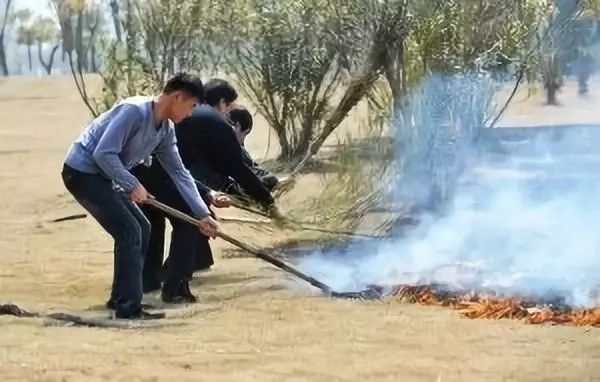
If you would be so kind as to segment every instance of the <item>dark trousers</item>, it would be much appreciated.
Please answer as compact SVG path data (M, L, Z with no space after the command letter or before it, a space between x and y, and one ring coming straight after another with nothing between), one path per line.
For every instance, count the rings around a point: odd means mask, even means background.
M167 284L175 284L182 280L187 280L191 279L194 268L194 256L201 235L196 227L174 218L169 218L172 228L170 247L168 256L163 267L163 262L165 230L165 217L160 213L148 206L143 206L143 212L152 224L152 229L150 243L146 256L146 260L143 271L143 278L144 290L147 291L158 289L162 280Z
M165 229L165 214L150 206L142 206L142 210L150 222L152 226L143 274L144 290L148 291L157 289L162 281L173 284L183 280L191 279L193 271L197 269L200 262L202 269L213 264L213 259L208 242L208 238L200 233L197 227L178 219L167 216L171 224L172 228L170 247L167 259L163 264ZM141 165L134 168L132 172L157 200L190 215L192 211L181 196L174 183L158 161L154 161L151 167Z
M135 311L140 309L142 296L142 273L144 262L144 257L147 250L151 228L150 224L138 206L129 200L126 195L113 190L112 182L99 175L83 173L64 164L62 175L63 181L67 189L74 197L98 222L114 239L114 268L112 289L110 301L118 309Z
M197 228L173 218L169 218L172 228L170 248L167 259L163 262L165 230L165 218L162 214L155 211L150 211L151 207L142 207L144 212L152 224L152 230L150 244L147 251L143 274L144 291L151 291L160 288L162 280L166 283L176 283L181 280L191 280L194 271L208 268L215 264L209 242L209 238L198 232Z

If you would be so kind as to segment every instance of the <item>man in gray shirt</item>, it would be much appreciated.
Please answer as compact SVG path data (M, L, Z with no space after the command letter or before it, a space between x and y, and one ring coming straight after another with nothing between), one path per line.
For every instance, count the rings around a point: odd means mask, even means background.
M92 121L70 148L64 164L62 175L65 186L74 197L99 223L114 238L114 270L111 296L107 304L109 308L116 309L116 318L139 319L161 318L165 315L145 313L141 308L142 290L142 271L150 233L150 224L136 204L145 202L149 197L148 192L129 170L135 165L149 159L153 152L173 181L183 198L200 222L198 228L205 235L214 238L219 227L210 215L210 211L200 196L193 178L183 164L176 145L174 124L190 116L195 105L204 99L203 85L198 77L181 72L168 80L162 93L157 97L133 97L122 100Z

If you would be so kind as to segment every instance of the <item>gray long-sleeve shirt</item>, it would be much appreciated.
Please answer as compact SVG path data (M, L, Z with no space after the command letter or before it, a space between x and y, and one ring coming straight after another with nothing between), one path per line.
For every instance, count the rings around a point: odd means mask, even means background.
M157 126L154 121L153 103L151 97L131 97L123 100L91 122L69 149L65 162L69 166L81 172L104 175L128 193L141 183L129 172L133 166L149 159L153 152L175 184L196 217L201 218L210 215L210 211L201 198L191 175L182 162L177 147L173 123L168 120Z

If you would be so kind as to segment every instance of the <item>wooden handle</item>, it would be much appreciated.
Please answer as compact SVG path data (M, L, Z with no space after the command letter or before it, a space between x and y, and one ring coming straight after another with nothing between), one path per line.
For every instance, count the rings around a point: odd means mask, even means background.
M190 224L197 226L199 225L199 220L196 219L178 210L171 207L160 202L154 198L149 198L145 203L165 212L167 214L184 221Z
M220 230L217 234L218 237L231 244L250 253L256 257L269 263L287 272L292 274L318 288L328 295L332 294L331 288L325 284L314 278L305 274L274 257L252 246L232 237ZM146 203L174 217L193 225L198 226L200 221L184 213L162 203L153 198L149 198Z

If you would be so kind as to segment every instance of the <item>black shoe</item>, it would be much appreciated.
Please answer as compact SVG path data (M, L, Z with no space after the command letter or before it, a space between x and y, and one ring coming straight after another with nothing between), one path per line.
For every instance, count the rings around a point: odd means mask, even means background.
M133 311L129 309L116 309L115 317L119 319L140 320L149 320L162 319L166 317L165 313L159 312L161 313L150 313L145 311L140 308L139 310Z
M161 298L163 302L168 303L173 303L177 304L186 303L196 303L197 301L196 297L192 294L190 290L188 281L179 281L174 283L170 283L166 282L163 286L161 294Z

